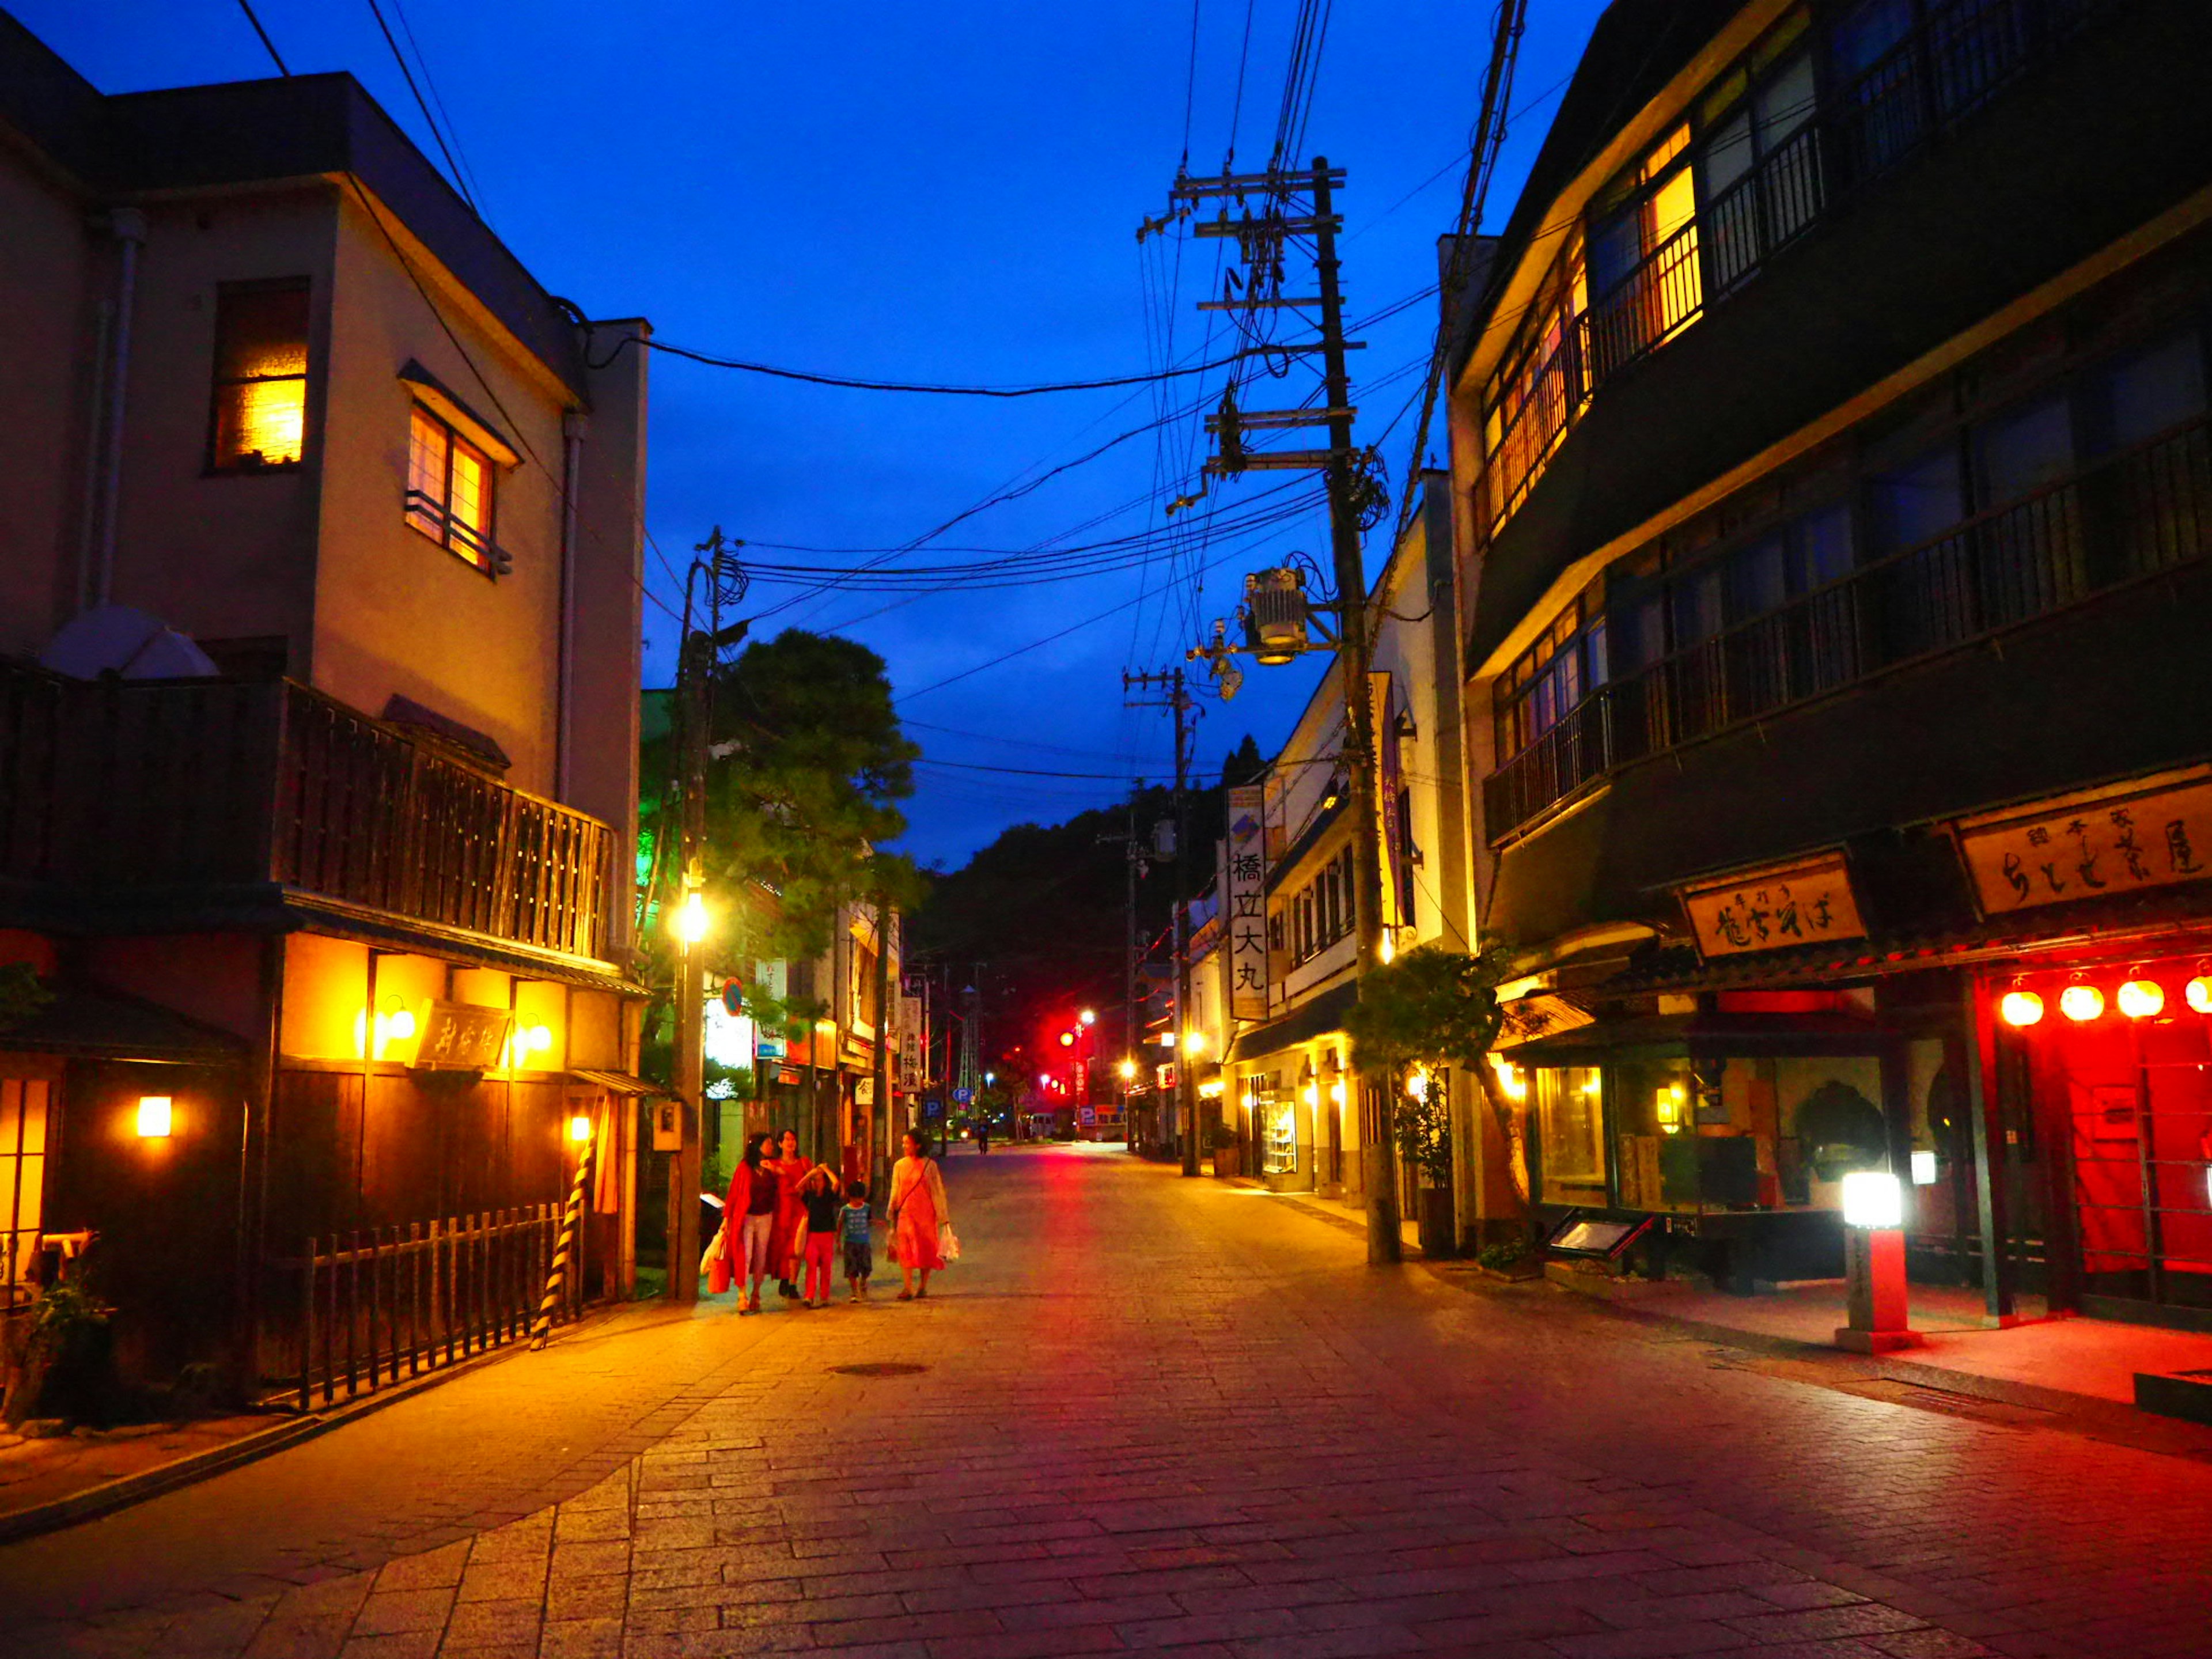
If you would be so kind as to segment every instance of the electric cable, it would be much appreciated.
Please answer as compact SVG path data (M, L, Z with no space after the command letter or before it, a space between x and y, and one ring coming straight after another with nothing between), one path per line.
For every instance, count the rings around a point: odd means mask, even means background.
M446 161L451 182L467 204L481 218L482 213L459 166L386 18L380 0L366 0L369 9L429 132Z

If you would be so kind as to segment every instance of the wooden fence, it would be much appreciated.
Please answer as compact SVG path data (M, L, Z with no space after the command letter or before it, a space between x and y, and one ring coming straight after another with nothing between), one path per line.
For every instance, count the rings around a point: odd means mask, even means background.
M547 1203L441 1219L311 1237L302 1255L270 1264L290 1285L292 1328L264 1334L264 1356L280 1357L273 1374L264 1377L276 1399L293 1401L302 1412L360 1395L526 1337L544 1291L561 1224L562 1205ZM556 1321L573 1320L584 1306L580 1273L570 1273ZM588 1259L580 1238L575 1259Z

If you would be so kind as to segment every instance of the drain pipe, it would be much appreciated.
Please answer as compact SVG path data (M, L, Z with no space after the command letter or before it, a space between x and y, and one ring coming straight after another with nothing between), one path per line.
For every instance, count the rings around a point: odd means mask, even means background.
M146 236L145 216L137 209L118 207L107 215L108 228L119 245L120 262L105 407L105 436L99 537L90 599L94 605L107 604L111 597L114 556L118 540L124 421L139 253Z
M581 452L588 422L584 413L571 410L562 416L563 457L557 675L556 740L554 796L566 805L574 781L572 756L574 716L574 637L576 629L579 515L577 496L580 483Z

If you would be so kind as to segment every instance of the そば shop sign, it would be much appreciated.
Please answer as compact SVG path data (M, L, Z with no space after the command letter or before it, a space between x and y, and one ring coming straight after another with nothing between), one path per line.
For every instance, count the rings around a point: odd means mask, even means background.
M2084 792L1960 821L1954 826L1957 842L1984 915L2212 878L2212 775L2166 775L2100 791Z
M1832 854L1795 864L1758 870L1681 889L1678 893L1692 928L1700 953L1706 958L1865 937L1843 854Z

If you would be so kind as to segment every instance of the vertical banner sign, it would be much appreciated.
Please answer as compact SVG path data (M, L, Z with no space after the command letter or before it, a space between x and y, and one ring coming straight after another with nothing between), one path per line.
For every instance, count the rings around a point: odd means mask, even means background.
M1228 794L1224 915L1231 989L1231 1015L1234 1019L1258 1021L1267 1018L1268 997L1268 957L1266 933L1265 892L1267 866L1262 786L1254 785L1230 788Z
M1372 728L1378 753L1382 863L1385 876L1382 908L1385 927L1400 927L1411 920L1406 894L1410 884L1406 863L1407 835L1401 806L1403 774L1397 725L1393 716L1391 676L1387 672L1371 672L1370 679Z

